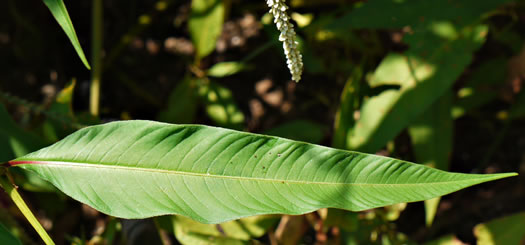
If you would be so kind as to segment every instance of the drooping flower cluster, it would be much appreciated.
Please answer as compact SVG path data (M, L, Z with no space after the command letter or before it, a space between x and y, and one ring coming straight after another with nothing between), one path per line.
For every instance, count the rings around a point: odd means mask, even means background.
M291 24L289 20L291 18L287 15L286 11L288 8L285 3L285 0L267 0L267 3L270 8L270 12L274 17L274 22L280 32L279 40L283 42L283 46L284 50L287 60L288 67L291 73L293 81L299 82L301 78L303 67L302 56L299 51L293 24Z

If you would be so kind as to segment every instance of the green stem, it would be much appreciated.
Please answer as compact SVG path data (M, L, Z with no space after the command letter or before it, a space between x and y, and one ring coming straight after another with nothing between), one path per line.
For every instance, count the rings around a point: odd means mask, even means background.
M24 201L18 192L14 184L10 183L7 179L5 175L0 177L0 184L22 213L47 245L53 245L55 244L45 230L38 221ZM5 174L10 174L4 168Z
M103 38L103 9L102 0L93 0L92 15L92 61L93 66L90 93L90 113L94 116L99 116L100 90L100 85L102 77L102 57L101 57Z

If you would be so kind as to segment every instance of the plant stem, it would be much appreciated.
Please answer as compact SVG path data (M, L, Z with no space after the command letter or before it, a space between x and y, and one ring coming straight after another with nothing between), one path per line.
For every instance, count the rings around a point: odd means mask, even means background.
M38 221L24 201L18 192L14 184L10 183L7 179L5 175L0 177L0 184L22 213L47 245L53 245L55 244L45 230ZM7 169L3 169L4 173L8 175Z
M102 0L93 0L92 15L92 61L93 66L90 93L90 113L94 116L99 116L100 90L100 85L102 77L102 57L101 57L103 38L103 11Z

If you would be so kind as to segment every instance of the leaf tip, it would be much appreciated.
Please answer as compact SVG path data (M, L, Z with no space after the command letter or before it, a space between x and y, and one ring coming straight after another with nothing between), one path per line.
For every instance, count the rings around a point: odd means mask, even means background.
M490 174L491 175L487 177L490 177L490 180L495 180L511 177L520 175L518 173L514 172L509 172L511 173L506 173Z

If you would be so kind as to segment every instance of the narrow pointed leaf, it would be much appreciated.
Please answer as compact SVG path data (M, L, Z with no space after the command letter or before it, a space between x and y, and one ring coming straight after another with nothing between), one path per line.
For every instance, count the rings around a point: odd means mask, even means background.
M54 17L59 24L62 28L70 40L76 51L79 57L87 69L91 69L89 63L86 58L79 41L77 37L76 33L69 15L64 3L63 0L43 0L45 4L51 12Z
M331 207L357 211L403 202L420 201L449 193L476 184L515 175L514 173L485 175L450 173L424 166L384 157L341 150L279 138L199 125L174 125L149 121L123 121L88 127L80 130L51 146L12 161L9 164L34 172L55 185L66 194L107 214L124 218L142 218L167 214L181 214L203 223L217 223L252 215L276 213L302 214L326 207Z

